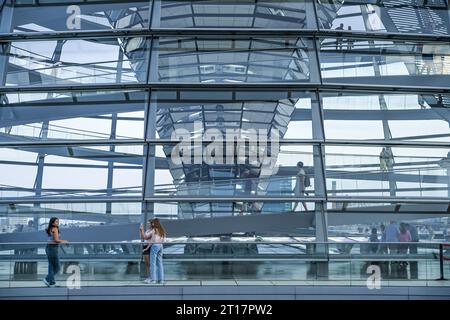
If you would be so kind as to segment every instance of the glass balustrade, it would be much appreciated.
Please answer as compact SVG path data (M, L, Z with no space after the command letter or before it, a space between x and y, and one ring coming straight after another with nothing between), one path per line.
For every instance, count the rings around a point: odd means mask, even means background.
M323 243L291 240L287 241L263 241L258 238L243 238L238 241L225 241L209 240L172 239L164 244L164 264L166 281L183 284L188 281L224 280L247 281L299 281L305 284L319 283L331 285L336 283L365 285L369 277L379 275L383 285L397 285L401 283L409 285L426 285L450 274L450 244L432 243L340 242ZM143 285L143 279L147 277L146 268L141 254L142 244L138 242L97 242L93 243L74 243L59 245L59 254L61 270L56 279L61 287L70 286L79 274L80 286L115 285ZM48 264L45 252L46 243L2 243L0 247L0 287L40 287L44 285L42 280L47 273Z

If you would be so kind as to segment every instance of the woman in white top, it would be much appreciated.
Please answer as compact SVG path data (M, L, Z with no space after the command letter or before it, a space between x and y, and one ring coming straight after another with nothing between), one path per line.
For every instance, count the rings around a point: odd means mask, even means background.
M144 233L144 228L143 224L141 224L140 229L140 235L141 239L144 243L142 252L144 260L146 267L148 277L143 281L149 284L151 280L150 275L150 255L151 243L149 243L149 241L152 237L151 232L153 228L152 220L148 220L147 224L148 228Z
M156 218L152 220L153 229L150 231L151 237L149 241L151 243L150 256L151 283L164 283L163 256L163 243L166 237L166 232L158 219Z

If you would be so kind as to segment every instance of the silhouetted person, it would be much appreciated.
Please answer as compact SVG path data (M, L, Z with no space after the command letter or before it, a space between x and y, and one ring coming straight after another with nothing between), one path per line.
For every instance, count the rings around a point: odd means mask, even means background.
M377 228L372 228L369 240L371 242L370 247L370 253L377 253L379 249L379 241L377 232Z
M396 224L395 221L392 220L385 230L386 236L386 240L389 244L388 243L389 254L393 254L397 253L398 247L398 245L396 244L399 240L399 236L400 232L399 229Z
M303 167L304 166L303 162L299 161L297 164L297 169L298 169L296 177L296 182L294 192L296 197L303 197L306 193L305 194L306 184L305 185L306 177L306 173ZM305 201L302 201L303 206L306 212L308 210ZM296 210L299 202L296 202L295 206L294 207L294 211Z
M336 50L342 50L342 41L343 41L341 37L337 37L336 40ZM342 23L340 23L339 27L338 27L334 30L344 30L344 24Z
M418 232L416 226L408 224L406 224L406 226L410 233L411 237L411 244L409 247L409 253L412 254L416 254L418 253L418 249L419 237ZM411 279L418 279L418 262L416 261L410 261L410 273Z
M381 236L378 253L381 254L387 254L388 250L386 242L386 236L385 225L381 223L380 228ZM381 262L380 263L381 275L383 279L387 278L387 277L389 273L389 262L383 261Z
M408 244L405 244L411 242L411 236L409 231L407 228L405 223L401 223L400 225L399 242L401 242L401 244L399 244L399 253L405 255L405 258L408 250ZM404 279L408 278L407 277L407 270L408 262L406 261L400 261L398 264L398 274L399 278Z
M349 38L347 40L347 49L349 50L353 49L354 41L352 38L351 39L349 34ZM348 26L348 31L351 31L352 30L351 26Z

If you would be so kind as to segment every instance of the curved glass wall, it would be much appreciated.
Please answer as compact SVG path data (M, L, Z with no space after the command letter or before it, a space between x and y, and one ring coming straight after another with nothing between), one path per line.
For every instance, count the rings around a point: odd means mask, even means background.
M320 28L326 30L339 30L372 32L381 33L386 32L397 33L420 34L447 35L450 33L449 24L449 12L448 5L445 0L426 1L394 0L370 1L363 1L323 0L317 2L318 19Z
M369 141L374 139L394 141L413 141L422 142L426 141L445 142L450 142L450 132L449 128L450 108L448 108L449 96L441 94L401 93L396 94L383 92L376 93L362 92L321 92L321 101L324 111L324 120L325 136L329 139L365 140Z
M306 82L311 81L311 56L312 40L305 38L259 38L237 39L230 38L212 39L193 37L195 38L160 38L158 51L159 55L158 63L159 81L166 82L197 82L206 83L227 82L231 83L262 82L285 82L289 81Z
M446 198L450 197L449 170L447 163L449 161L450 149L446 148L438 149L429 148L425 149L398 147L340 147L326 146L327 170L327 187L329 194L342 197L366 197L429 197Z
M149 13L153 2L148 0L142 1L125 1L121 0L117 1L66 1L62 0L50 1L35 1L19 0L17 1L7 0L3 6L4 16L12 20L8 30L4 32L18 32L16 33L35 32L68 31L75 30L105 30L131 28L134 29L149 28Z
M2 173L0 180L0 187L1 198L16 198L29 197L33 198L58 197L66 198L82 196L103 196L140 195L142 190L142 146L106 145L107 146L19 146L11 148L1 148L0 165Z
M438 42L410 42L400 41L342 38L326 38L321 40L320 59L320 65L321 73L324 83L337 83L360 84L387 86L412 86L433 87L447 87L449 83L450 71L450 44Z
M60 139L81 141L86 140L132 139L143 138L144 134L144 112L148 99L148 93L143 91L120 91L48 92L28 93L18 92L3 94L0 116L0 141L19 141L26 142Z
M265 0L261 1L251 0L227 0L218 2L212 1L175 1L163 0L161 6L161 27L174 28L280 28L288 28L303 29L315 27L315 20L313 16L306 13L313 10L312 1L307 0L281 1Z
M199 1L70 1L6 1L0 15L2 41L0 57L0 226L12 233L11 225L25 225L32 220L42 226L53 213L66 214L72 225L129 224L122 238L137 239L135 223L153 216L182 223L202 222L185 230L190 236L233 233L283 235L306 235L326 243L327 231L346 226L366 227L399 218L397 214L406 210L402 220L413 221L448 218L449 194L450 76L449 13L446 1L379 1L368 4L361 1L257 1L253 0Z
M148 59L149 41L141 36L131 38L70 39L60 40L14 41L2 46L1 56L2 66L6 75L5 86L16 86L33 85L38 86L113 83L125 83L146 82Z

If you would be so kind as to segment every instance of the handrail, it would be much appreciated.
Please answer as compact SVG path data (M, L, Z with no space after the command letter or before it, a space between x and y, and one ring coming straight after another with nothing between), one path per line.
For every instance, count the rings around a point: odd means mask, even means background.
M174 240L166 240L163 245L186 244L275 244L273 245L282 244L286 244L293 245L291 244L314 245L329 245L362 244L381 245L379 244L387 245L391 244L396 245L420 246L431 245L439 247L439 245L450 246L450 242L378 242L362 241L330 242L319 242L313 241L307 242L295 240L287 241L288 240L278 241L261 241L251 239L254 241L211 241L207 240L203 241L187 240L188 241ZM70 242L67 244L60 244L61 246L68 245L85 245L94 244L117 245L134 244L132 245L147 244L144 242L138 241L126 241L119 242L121 241L106 242L102 241L94 242ZM0 242L0 246L5 245L45 245L49 243L46 241L38 241L36 242Z

